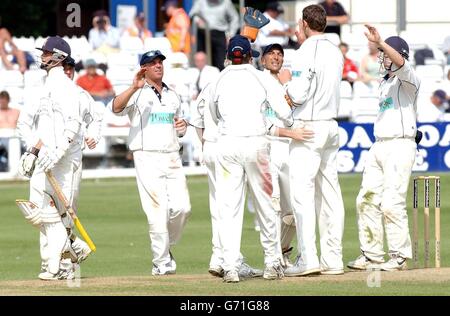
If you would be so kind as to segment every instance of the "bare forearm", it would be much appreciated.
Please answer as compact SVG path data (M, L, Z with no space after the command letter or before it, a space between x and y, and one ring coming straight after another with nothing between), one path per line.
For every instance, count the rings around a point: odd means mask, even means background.
M204 141L203 136L204 129L200 128L196 128L198 127L194 128L196 129L197 135L199 138L199 139L202 143L203 145Z
M282 128L276 127L275 134L276 135L280 137L287 137L292 138L293 132L292 134L292 130L286 128Z
M393 48L387 44L383 41L380 41L378 44L379 48L383 50L383 51L397 67L399 67L403 66L404 62L404 58Z
M133 87L129 87L129 88L114 98L112 105L113 112L116 113L122 112L125 108L129 101L132 96L138 89Z

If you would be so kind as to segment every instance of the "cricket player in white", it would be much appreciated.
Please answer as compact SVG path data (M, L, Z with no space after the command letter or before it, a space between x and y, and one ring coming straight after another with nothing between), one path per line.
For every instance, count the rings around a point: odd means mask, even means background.
M82 152L85 148L85 144L90 150L94 149L100 140L101 136L101 131L103 116L105 108L103 105L98 106L90 94L78 85L75 85L79 93L79 111L82 122L80 133L76 141L81 145ZM79 238L72 234L72 248L77 255L77 262L80 263L86 259L91 252L91 251L87 244ZM72 206L76 212L78 210L78 201L82 176L82 161L79 168L74 172ZM75 67L75 60L70 56L63 62L64 72L72 81L74 79Z
M409 54L408 44L401 38L397 36L392 36L383 41L375 27L366 24L368 30L365 34L368 40L376 45L380 51L380 61L386 72L380 86L380 99L378 116L374 126L375 142L369 151L364 170L361 188L356 201L361 255L356 260L349 263L348 267L353 269L364 270L371 266L377 265L381 270L390 271L402 270L407 268L406 261L412 255L406 206L406 200L409 181L415 159L417 145L415 139L417 131L416 123L417 115L416 102L420 81L408 60ZM385 232L389 251L390 260L384 263L384 238L383 227Z
M272 125L277 129L274 136L269 136L270 140L270 160L272 172L273 192L272 196L275 209L278 213L278 229L280 248L282 252L283 264L286 267L292 266L289 258L292 251L291 243L296 232L290 197L289 178L289 149L290 139L294 138L300 141L309 139L313 136L313 132L305 129L299 129L300 134L294 134L295 130L291 129L285 129L283 124L275 115L272 109L268 108L265 115ZM282 67L284 60L284 50L280 44L275 43L265 47L264 46L261 61L266 73L270 74L270 83L277 86L281 86L278 76ZM282 71L289 71L286 68Z
M190 125L196 127L199 136L203 144L203 161L207 169L209 193L209 204L211 217L212 231L212 252L208 272L214 276L220 277L224 276L222 247L219 236L219 227L220 223L218 206L216 198L216 191L221 191L217 186L216 175L217 153L217 139L218 135L217 126L212 119L210 111L209 104L212 83L208 83L196 99L195 109L191 114ZM259 277L263 275L263 271L253 268L246 263L242 253L239 257L240 263L238 270L238 274L240 279Z
M256 57L260 53L252 52L248 39L238 34L230 40L226 57L231 60L232 64L223 70L211 88L211 98L209 103L212 119L218 126L216 177L218 190L216 195L219 211L219 236L223 251L223 267L225 271L224 282L239 282L238 272L243 215L245 196L245 177L255 198L255 204L261 228L260 236L263 249L265 266L263 278L268 279L283 278L283 272L278 255L277 247L276 216L272 203L272 183L269 162L269 143L266 136L267 130L264 113L268 103L272 108L277 116L288 124L292 124L291 112L282 92L275 90L273 85L267 85L267 74L257 71L250 63L252 56Z
M79 115L79 95L75 84L64 74L62 64L70 54L70 46L58 36L48 38L42 47L41 66L48 74L39 103L34 109L21 113L18 124L18 132L26 144L28 149L21 158L19 172L26 176L31 177L37 163L36 173L30 180L30 202L17 203L26 217L32 219L32 224L40 228L41 232L40 242L41 250L41 271L39 278L45 280L70 279L74 277L71 259L61 260L62 255L68 252L74 257L71 239L73 226L73 222L56 196L52 187L43 172L52 171L64 194L68 200L72 202L74 174L81 164L81 145L78 140L81 126L81 119Z
M312 274L343 274L342 247L342 240L344 224L344 207L337 172L337 155L339 146L337 117L340 95L339 96L343 65L343 57L339 49L324 36L323 32L326 26L326 12L320 5L311 5L303 8L303 17L299 24L300 37L306 37L292 65L292 80L287 76L280 76L280 80L286 85L286 91L296 107L294 112L295 126L305 126L314 131L314 136L311 140L301 142L293 140L290 146L290 179L291 197L296 223L299 255L294 266L285 270L285 276L300 276ZM321 257L319 262L316 246L316 217L319 223Z
M111 103L111 109L117 115L128 115L131 123L130 135L128 141L129 147L133 154L136 171L137 182L143 209L147 216L153 256L153 264L152 275L159 275L174 274L176 270L176 263L170 251L170 247L177 243L180 238L186 222L191 212L191 208L188 190L179 152L180 147L178 137L183 136L186 131L187 123L180 117L181 111L181 103L177 94L162 81L164 73L163 61L166 57L157 49L144 54L140 61L141 69L135 76L132 86L116 97Z

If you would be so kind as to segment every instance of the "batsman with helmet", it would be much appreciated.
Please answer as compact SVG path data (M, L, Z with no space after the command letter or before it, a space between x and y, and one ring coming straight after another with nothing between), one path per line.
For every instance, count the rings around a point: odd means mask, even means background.
M70 56L71 50L69 45L62 38L55 36L47 39L42 47L41 64L41 68L47 71L48 75L38 104L21 112L18 123L18 131L28 150L22 155L19 166L19 173L30 178L30 201L18 201L17 204L26 217L32 224L40 229L41 271L38 278L45 280L70 279L74 277L74 268L71 261L82 261L88 254L87 245L72 234L73 222L61 201L56 197L56 192L44 173L51 171L67 199L71 202L74 196L74 174L81 166L82 159L80 137L81 119L79 109L79 93L74 83L64 74L63 64ZM72 242L78 243L79 259L72 247Z

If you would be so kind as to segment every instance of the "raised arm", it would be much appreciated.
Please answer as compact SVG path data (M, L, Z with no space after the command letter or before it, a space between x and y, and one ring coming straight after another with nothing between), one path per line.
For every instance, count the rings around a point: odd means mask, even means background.
M146 70L142 68L136 74L133 81L132 85L127 89L123 92L115 97L112 102L112 112L115 113L119 113L123 111L127 105L129 101L135 92L142 88L145 84L145 80L144 75Z
M405 61L404 60L403 56L394 49L382 40L381 37L376 28L370 25L366 24L365 26L368 30L368 32L365 32L367 39L377 45L378 48L382 50L389 59L399 68L403 66Z

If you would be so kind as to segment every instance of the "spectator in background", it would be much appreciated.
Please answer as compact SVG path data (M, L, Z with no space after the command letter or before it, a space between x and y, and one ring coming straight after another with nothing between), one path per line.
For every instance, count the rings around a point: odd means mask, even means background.
M415 65L423 65L427 64L425 62L426 59L433 59L434 57L434 55L433 50L428 47L424 47L426 48L417 49L414 53L414 57Z
M196 72L195 83L193 90L193 99L195 100L198 95L204 88L207 84L211 82L217 78L220 72L218 68L213 66L207 65L207 57L204 52L200 51L194 55L194 61L195 69L199 71Z
M153 37L153 35L151 31L146 27L145 19L145 15L142 11L135 17L134 21L134 25L127 28L124 32L123 36L136 37L140 38L144 43L145 39Z
M338 1L334 0L327 0L320 3L321 6L325 9L327 16L327 26L324 32L327 33L337 33L340 38L341 32L341 25L349 22L349 17L342 5Z
M197 46L197 51L201 51L206 52L207 42L206 44L205 27L206 29L205 20L210 32L212 61L212 65L216 67L220 70L224 69L224 63L228 39L236 34L239 29L239 16L231 0L197 0L194 4L189 14L191 18L195 15L200 15L204 20L199 19L197 23L198 25L198 33L196 34Z
M85 90L92 96L95 101L100 101L106 104L114 97L115 93L111 84L109 80L103 75L99 75L97 72L97 65L94 59L88 59L84 64L86 70L86 74L81 76L77 79L76 83Z
M6 91L1 91L0 94L0 128L4 128L15 129L19 115L19 110L15 109L9 107L10 97L8 92Z
M93 24L93 28L89 32L89 42L94 50L95 50L106 55L112 52L116 52L118 50L120 41L120 31L115 27L111 26L110 20L106 11L101 10L94 13Z
M5 28L0 28L0 57L5 69L9 70L13 70L16 63L18 66L18 70L23 74L28 68L27 58L26 53L18 49L16 45L13 42L12 37L9 31ZM31 57L30 63L34 62ZM9 57L12 56L12 58Z
M344 58L344 62L342 80L348 81L352 86L353 88L353 84L357 79L358 81L359 73L358 68L355 63L355 62L348 58L347 55L349 48L348 44L341 42L339 45L339 49L340 49L342 53Z
M378 50L375 44L370 41L368 45L369 50L369 54L365 55L362 59L360 67L360 75L361 81L365 83L368 87L372 89L378 86L380 79L379 71L380 67L380 64L378 60Z
M190 21L189 17L183 8L178 8L178 1L174 0L167 0L162 8L165 12L169 19L166 29L165 34L171 44L173 52L182 52L186 54L189 54L191 50L190 35Z
M446 92L440 89L435 90L430 98L430 102L431 104L425 107L418 107L418 122L440 122L444 121L444 113L450 112L448 104L448 98Z
M450 112L450 110L448 106L448 97L445 91L440 89L434 91L430 99L432 104L437 108L443 113L448 112L446 113Z
M274 43L279 44L283 47L287 47L289 42L289 37L294 35L294 30L290 28L288 24L281 20L280 17L284 12L283 6L278 2L269 2L266 7L264 14L270 21L270 23L263 27L258 34L257 43L260 47L265 47L269 45Z
M10 97L7 91L0 91L0 129L16 129L17 122L19 115L19 111L16 109L9 108ZM7 171L8 167L8 163L7 158L8 158L8 154L9 138L0 138L0 172Z

